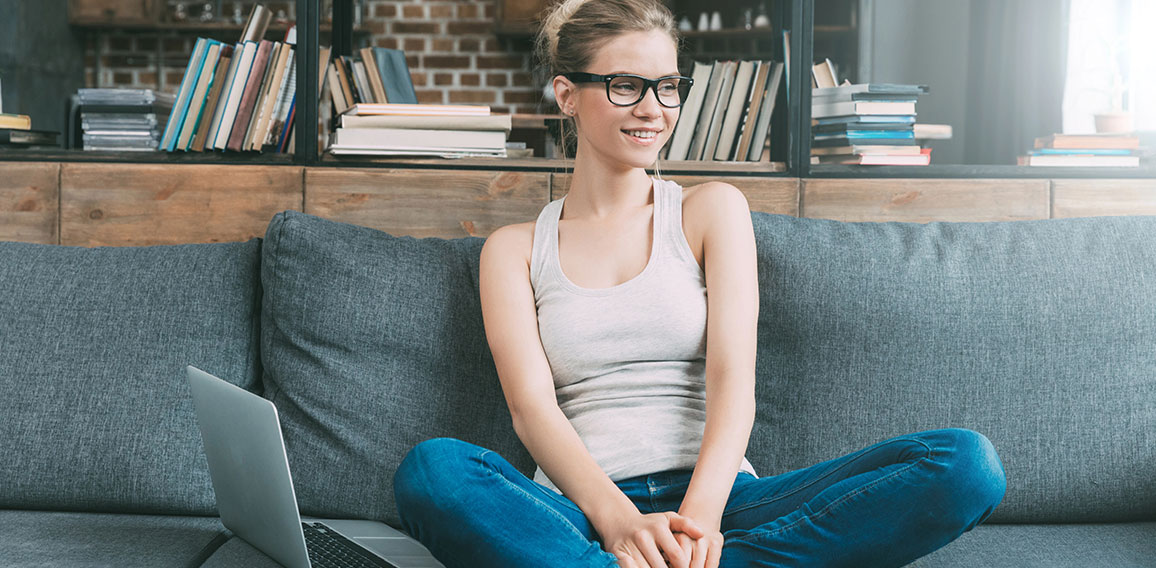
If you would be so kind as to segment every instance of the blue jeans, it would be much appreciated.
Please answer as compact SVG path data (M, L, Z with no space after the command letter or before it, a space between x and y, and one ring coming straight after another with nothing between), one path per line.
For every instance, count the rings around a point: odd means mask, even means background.
M1006 486L1004 469L989 439L966 429L943 429L897 437L833 460L781 475L759 478L740 472L732 488L721 522L724 544L720 566L901 566L940 548L985 520L1003 498ZM422 442L406 456L394 477L395 495L404 528L448 567L615 567L616 558L602 549L595 529L577 505L565 497L529 479L496 453L459 440L443 438ZM685 470L658 473L618 481L617 485L643 513L678 511L693 472Z

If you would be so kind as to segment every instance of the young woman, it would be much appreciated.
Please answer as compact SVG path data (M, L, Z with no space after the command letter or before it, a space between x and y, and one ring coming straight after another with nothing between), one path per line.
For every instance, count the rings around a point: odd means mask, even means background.
M758 289L755 242L749 208L743 194L730 184L712 182L688 188L646 174L670 136L691 82L677 72L677 34L673 17L659 0L562 0L544 21L538 47L552 71L556 102L578 132L569 193L545 206L535 222L504 226L490 235L481 252L480 290L485 330L517 434L539 467L531 480L494 452L458 440L434 439L416 446L395 475L395 493L404 527L449 567L521 567L620 566L636 568L805 565L900 566L941 547L985 519L1004 496L1004 471L989 440L970 430L937 430L891 439L843 457L779 476L758 478L744 455L753 423Z

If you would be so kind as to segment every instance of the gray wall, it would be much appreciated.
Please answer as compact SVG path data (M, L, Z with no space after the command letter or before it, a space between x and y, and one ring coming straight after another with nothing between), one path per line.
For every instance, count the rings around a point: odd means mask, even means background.
M861 0L861 12L873 27L861 40L864 76L860 77L860 82L875 82L925 84L930 86L931 94L921 97L917 105L918 123L951 124L955 132L952 140L931 141L933 164L963 164L964 154L963 140L967 133L965 121L968 72L968 44L970 36L970 0Z
M67 0L0 0L0 84L2 88L3 112L30 115L33 129L60 131L64 140L66 104L69 98L84 82L84 53L81 33L70 27L67 21Z

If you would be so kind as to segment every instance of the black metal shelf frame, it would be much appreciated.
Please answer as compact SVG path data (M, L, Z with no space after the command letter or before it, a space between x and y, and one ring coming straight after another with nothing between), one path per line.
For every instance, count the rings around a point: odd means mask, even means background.
M787 162L787 171L780 173L751 173L770 177L867 178L903 177L908 178L1129 178L1156 177L1156 168L1034 168L992 165L934 165L922 167L879 167L810 165L810 146L811 93L809 75L813 53L815 0L781 0L773 4L774 32L790 31L787 83L787 112L776 116L772 125L772 160ZM295 0L297 4L298 24L297 90L298 114L294 127L296 144L293 162L304 165L322 165L317 143L319 71L320 0ZM353 0L332 0L332 56L352 54Z

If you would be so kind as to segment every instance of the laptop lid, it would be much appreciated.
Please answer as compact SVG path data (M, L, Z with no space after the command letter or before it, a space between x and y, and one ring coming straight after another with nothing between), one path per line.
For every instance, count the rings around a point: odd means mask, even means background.
M309 568L310 564L276 408L272 402L189 365L186 370L193 398L221 520L224 526L261 551L288 568Z

